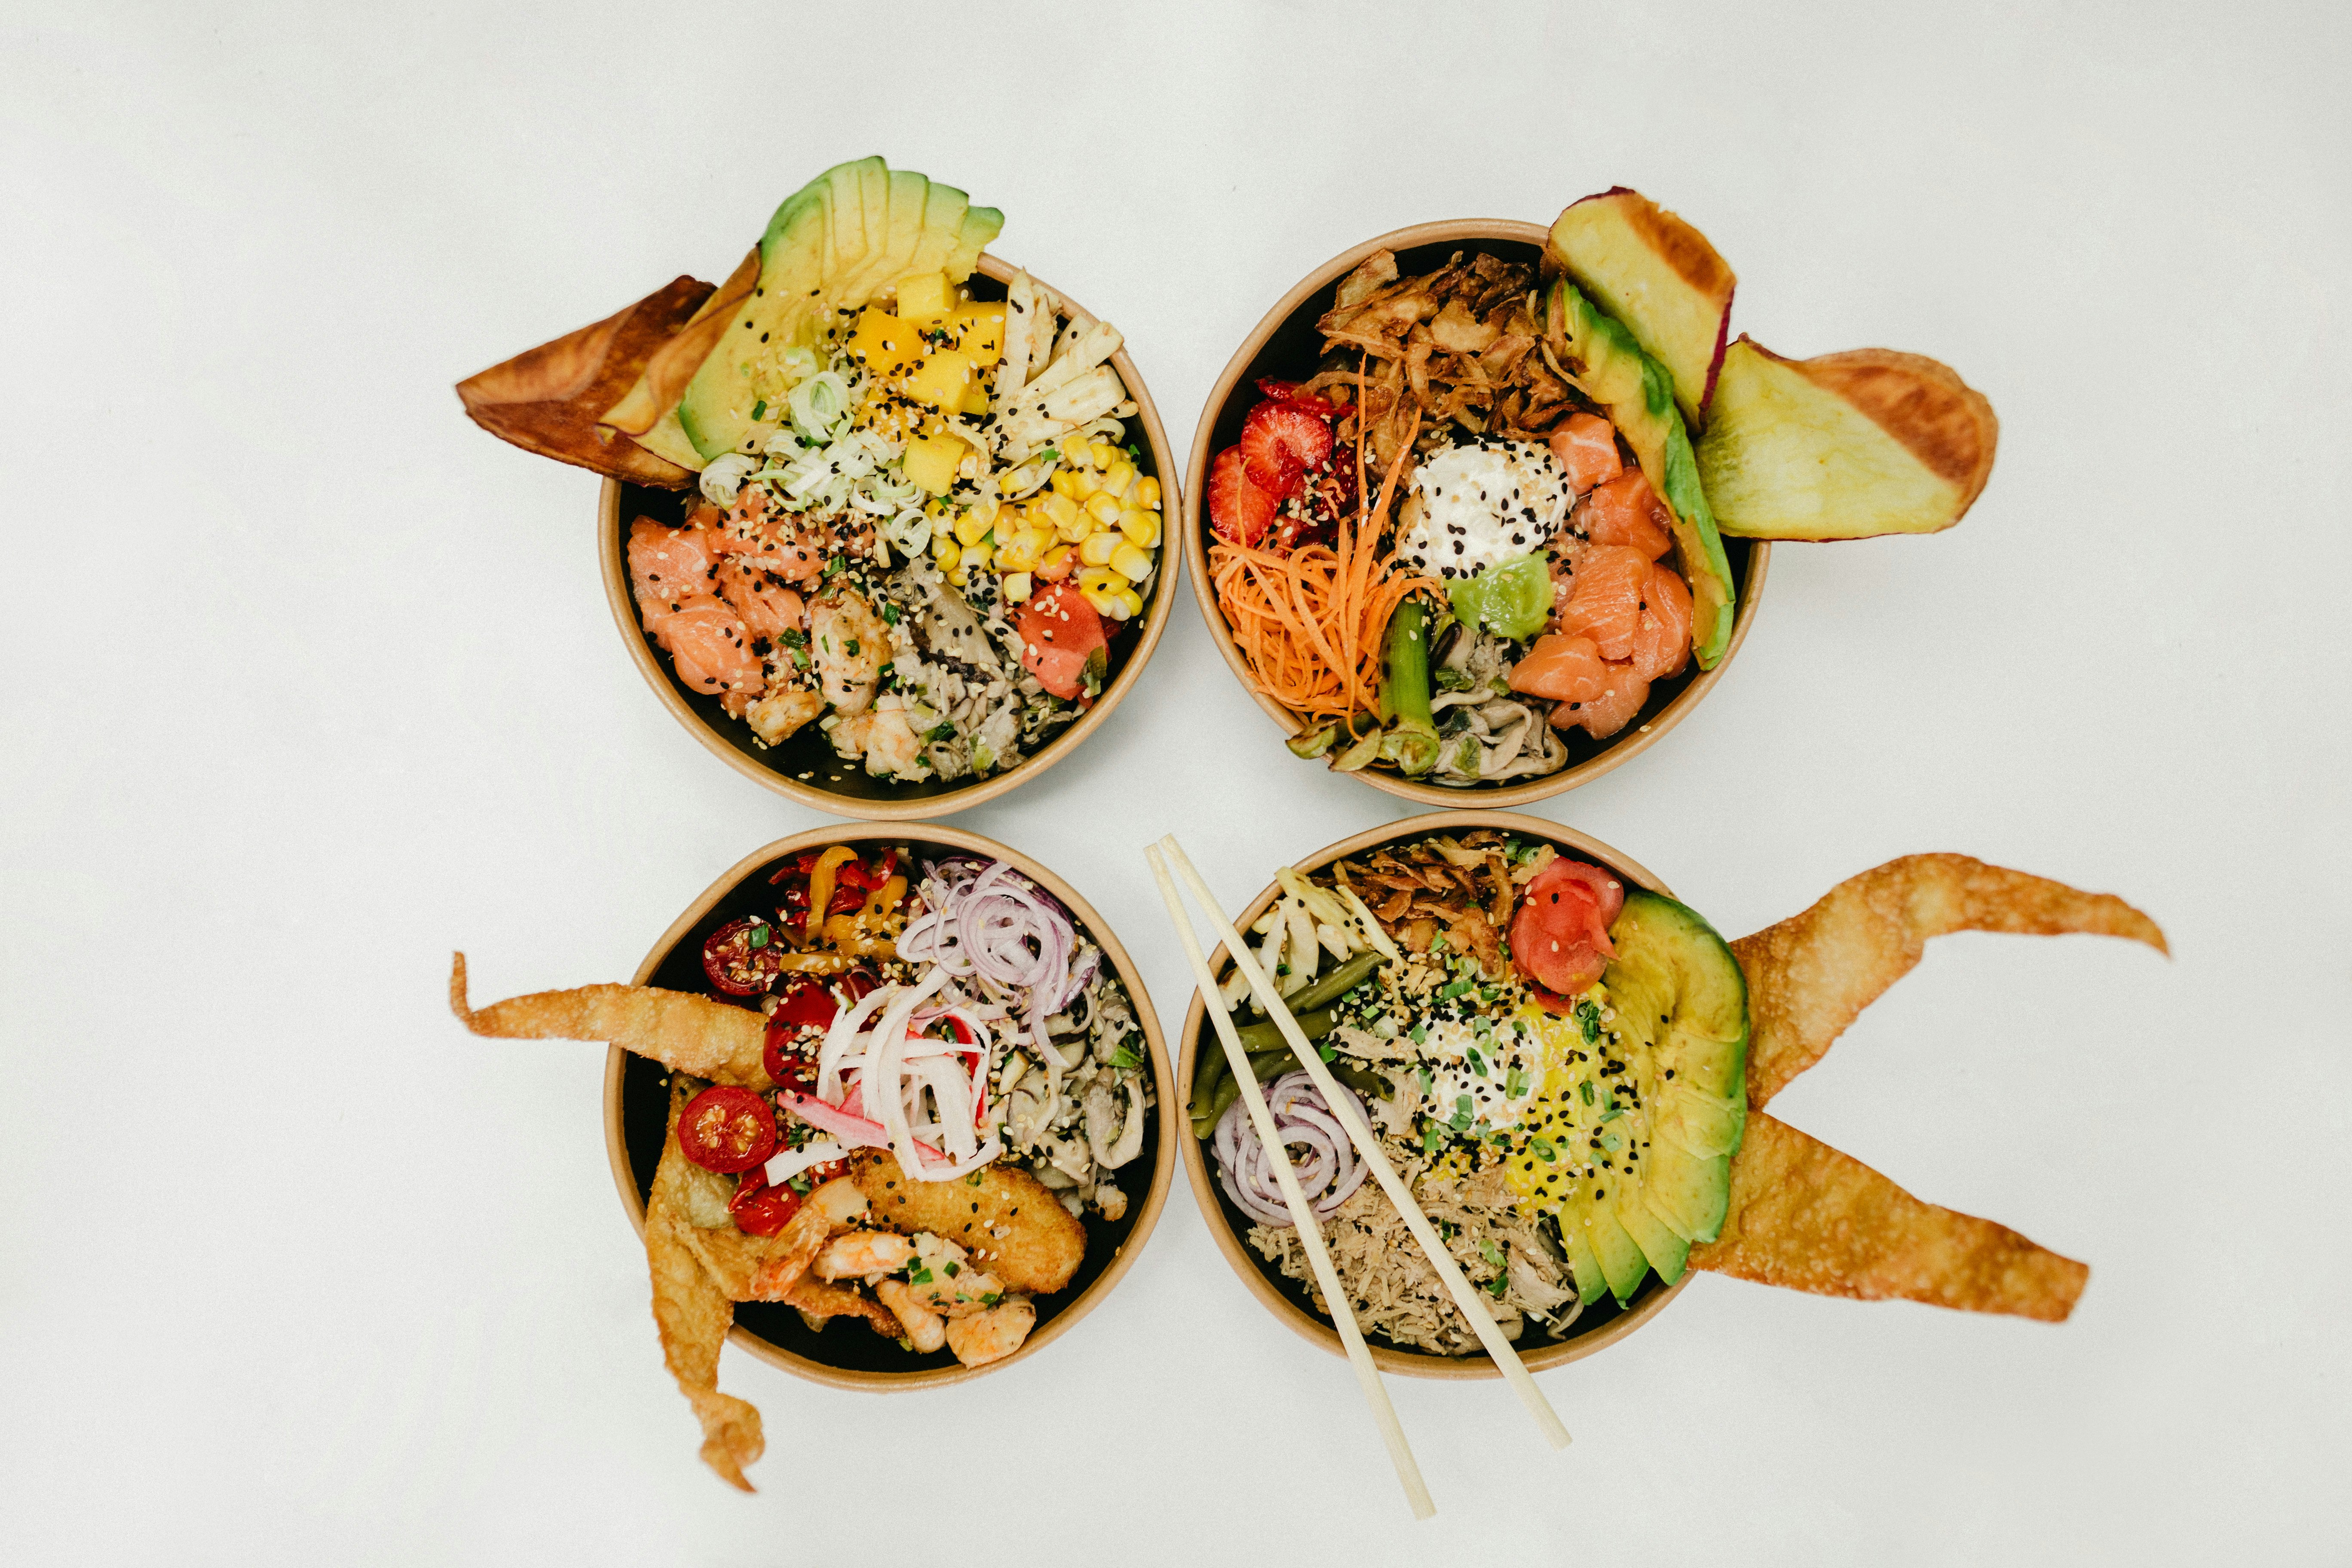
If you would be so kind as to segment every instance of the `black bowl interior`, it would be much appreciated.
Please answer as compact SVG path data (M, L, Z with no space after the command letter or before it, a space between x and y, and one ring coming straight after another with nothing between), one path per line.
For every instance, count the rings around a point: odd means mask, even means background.
M880 1373L910 1373L956 1366L954 1355L944 1348L925 1356L911 1353L857 1321L813 1331L792 1307L754 1301L735 1307L735 1324L781 1350L814 1363L841 1369ZM768 879L788 857L781 857L752 870L677 942L646 984L659 987L710 994L700 960L703 942L722 925L754 913L776 918L776 893ZM631 1171L641 1201L647 1199L667 1133L669 1071L659 1063L633 1054L625 1059L621 1090L623 1131ZM1084 1217L1088 1240L1084 1260L1070 1283L1060 1292L1034 1299L1040 1329L1075 1303L1118 1256L1145 1205L1147 1191L1129 1189L1127 1215L1116 1223L1091 1213ZM965 851L885 834L843 837L866 846L869 855L887 843L908 846L919 860ZM1125 1170L1149 1176L1157 1161L1161 1116L1156 1109L1147 1127L1143 1149ZM1132 987L1135 978L1121 972L1121 978Z
M759 742L746 721L727 716L718 697L698 693L677 679L669 658L640 627L639 634L666 680L705 726L756 765L813 790L857 801L908 802L941 798L1005 775L902 784L870 777L861 766L842 761L817 725L810 724L774 748ZM677 524L700 499L698 490L672 491L624 484L616 549L623 582L627 581L625 552L629 522L642 515ZM1127 666L1141 638L1141 629L1177 589L1177 574L1169 571L1164 532L1160 565L1143 615L1116 626L1110 637L1107 688ZM1175 516L1171 483L1138 421L1129 421L1138 473L1160 479L1165 515ZM1003 299L1003 284L975 271L968 282L974 299ZM1019 766L1025 767L1066 742L1067 727Z
M1322 338L1315 324L1333 306L1339 279L1336 279L1294 310L1268 338L1221 407L1212 429L1212 451L1221 451L1237 442L1247 414L1262 399L1256 384L1262 377L1300 382L1315 374L1320 363ZM1576 768L1636 734L1701 673L1694 662L1678 676L1653 684L1647 703L1625 727L1605 741L1596 741L1579 729L1559 732L1570 753L1566 768ZM1410 247L1396 253L1401 274L1407 276L1431 271L1444 265L1456 251L1485 252L1503 260L1540 268L1543 247L1528 242L1494 239L1471 242L1450 242ZM1745 584L1753 542L1726 536L1724 541L1733 584ZM1201 499L1201 530L1193 543L1204 562L1211 541L1205 494ZM1461 786L1457 792L1466 797L1496 788L1523 786L1528 780Z

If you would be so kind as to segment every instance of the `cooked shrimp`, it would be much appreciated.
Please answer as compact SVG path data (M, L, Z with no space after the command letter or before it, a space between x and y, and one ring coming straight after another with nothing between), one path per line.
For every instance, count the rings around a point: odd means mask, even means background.
M882 667L891 653L887 628L861 594L844 586L818 598L810 607L810 628L815 665L825 700L837 711L846 716L863 711L873 700Z
M850 1230L833 1237L817 1255L814 1267L819 1278L828 1280L889 1274L906 1267L915 1255L915 1245L908 1238L894 1233L870 1230Z
M1035 1310L1028 1300L1017 1297L1004 1300L996 1307L971 1316L950 1320L946 1326L944 1338L961 1363L968 1366L984 1365L1013 1353L1024 1342L1035 1321Z
M849 1176L835 1177L817 1187L804 1202L803 1208L813 1208L824 1215L835 1226L845 1226L867 1216L870 1206L861 1186Z
M780 743L823 712L824 700L815 689L805 688L790 688L773 692L749 705L743 715L759 739L772 746Z
M929 770L923 757L923 742L911 727L903 699L895 693L880 697L871 712L864 743L866 771L872 776L910 779L926 776Z
M877 1299L895 1315L915 1350L926 1353L938 1350L945 1342L947 1327L945 1319L919 1303L906 1282L896 1279L886 1279L874 1287Z

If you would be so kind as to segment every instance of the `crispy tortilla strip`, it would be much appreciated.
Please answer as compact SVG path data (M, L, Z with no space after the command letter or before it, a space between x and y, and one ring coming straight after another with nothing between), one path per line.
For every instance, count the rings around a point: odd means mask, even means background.
M810 1278L803 1278L782 1298L784 1303L824 1323L835 1317L848 1316L861 1319L876 1332L894 1341L904 1337L907 1332L895 1315L879 1303L854 1289Z
M763 1091L773 1087L761 1064L766 1022L761 1014L691 994L648 987L601 984L515 997L476 1010L468 1006L465 954L454 953L449 999L453 1012L475 1035L504 1038L562 1038L609 1042L677 1069L723 1083Z
M1904 1299L1965 1310L2007 1313L2055 1322L2066 1319L2089 1278L2088 1267L2047 1250L2000 1225L1919 1202L1875 1170L1761 1112L1749 1111L1742 1146L1733 1162L1728 1213L1718 1240L1691 1248L1689 1265L1769 1285L1864 1300Z
M459 383L457 389L468 416L488 432L526 450L637 483L677 489L693 482L693 473L598 426L604 410L626 391L713 292L711 285L684 276L605 320L535 348Z
M733 273L706 300L688 322L646 361L640 376L601 415L601 423L632 436L644 435L677 404L688 385L726 331L736 306L751 294L761 270L760 248L755 246Z
M688 1243L692 1231L676 1198L679 1173L686 1162L676 1137L676 1126L688 1088L679 1082L672 1087L668 1132L646 1210L646 1241L652 1287L652 1304L666 1364L692 1405L706 1436L700 1450L703 1460L732 1486L751 1491L742 1468L761 1457L764 1442L759 1411L747 1402L719 1392L715 1384L719 1359L732 1322L732 1303Z
M1919 962L1927 938L1969 930L2026 934L2094 933L2132 938L2169 954L2162 931L2149 918L2113 895L2084 893L2063 884L1952 854L1906 856L1844 881L1804 912L1730 944L1748 980L1752 1034L1747 1067L1749 1105L1757 1110L1821 1058L1860 1012Z
M873 1220L907 1235L927 1231L963 1246L979 1264L1010 1289L1045 1295L1066 1286L1085 1255L1086 1235L1083 1225L1063 1207L1051 1191L1028 1172L996 1163L982 1168L976 1184L968 1177L933 1183L908 1180L892 1153L866 1151L853 1163L852 1175L873 1206Z

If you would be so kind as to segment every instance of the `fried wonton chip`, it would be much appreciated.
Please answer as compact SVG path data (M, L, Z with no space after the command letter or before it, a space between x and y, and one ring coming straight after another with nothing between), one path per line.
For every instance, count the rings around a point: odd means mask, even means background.
M929 1232L962 1246L979 1264L1011 1289L1045 1295L1066 1286L1085 1255L1085 1227L1034 1175L1000 1163L987 1165L972 1176L933 1182L909 1180L892 1153L867 1151L857 1156L851 1173L873 1206L873 1220L904 1234Z
M454 953L449 999L453 1012L475 1035L505 1038L562 1038L609 1042L677 1069L723 1083L761 1091L774 1087L761 1063L767 1020L760 1014L696 995L649 987L602 984L523 995L472 1010L467 1002L466 959Z
M468 416L491 434L530 451L637 483L677 489L693 482L693 472L646 450L635 442L598 427L606 409L630 389L712 294L712 286L683 275L662 289L605 320L535 348L459 383L457 389Z
M1860 1011L1919 963L1927 938L1969 930L2025 934L2090 933L2128 937L2169 953L2163 934L2152 920L2115 896L2082 892L2062 883L1989 865L1957 853L1906 856L1843 882L1806 911L1730 944L1748 981L1752 1035L1747 1067L1749 1105L1757 1110L1822 1058Z
M1966 1310L2012 1314L2050 1321L2065 1320L2087 1281L2089 1269L1994 1223L1923 1203L1870 1167L1761 1112L1749 1111L1741 1149L1733 1162L1728 1212L1717 1241L1691 1248L1690 1266L1770 1285L1863 1300L1903 1299Z
M735 1301L788 1301L832 1231L843 1223L843 1206L820 1188L773 1237L755 1237L732 1226L693 1229L686 1239L728 1296ZM865 1207L862 1196L845 1182L826 1184L850 1193L859 1212Z
M646 361L642 374L601 416L602 423L632 436L645 435L678 402L685 390L728 328L735 306L751 295L761 271L760 247L754 247L734 272L712 293L688 322Z
M678 1199L678 1185L686 1163L675 1129L688 1087L680 1081L672 1085L668 1131L646 1209L646 1240L652 1289L652 1305L666 1365L690 1403L705 1434L700 1456L719 1475L741 1490L753 1490L742 1471L765 1450L760 1414L750 1403L717 1391L717 1363L732 1323L733 1303L688 1243L692 1228Z

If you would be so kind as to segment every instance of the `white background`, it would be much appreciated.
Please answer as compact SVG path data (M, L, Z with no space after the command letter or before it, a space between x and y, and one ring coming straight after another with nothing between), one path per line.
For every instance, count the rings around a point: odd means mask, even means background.
M1218 6L1163 18L1008 9L363 6L14 6L0 26L0 456L12 582L0 619L0 1556L16 1562L1934 1563L2352 1561L2344 1216L2351 1194L2347 752L2348 39L2336 7L1849 5L1797 22L1738 3L1633 8ZM2176 958L2096 939L1948 938L1773 1110L1935 1201L2000 1219L2095 1268L2065 1326L1812 1298L1706 1276L1632 1342L1541 1380L1578 1441L1549 1454L1496 1384L1394 1385L1442 1511L1412 1525L1343 1363L1304 1348L1232 1279L1182 1188L1119 1290L1051 1354L960 1390L887 1399L824 1390L730 1352L721 1376L767 1417L758 1498L719 1485L656 1352L642 1258L613 1194L597 1121L601 1047L475 1041L443 1009L448 951L470 951L478 998L625 976L684 903L742 853L819 820L723 768L667 716L624 655L596 575L593 477L505 447L462 419L451 383L688 272L722 277L780 198L831 163L877 151L1006 211L1000 246L1123 327L1181 448L1217 370L1265 306L1326 256L1395 226L1467 215L1547 220L1578 195L1632 184L1699 223L1740 273L1736 325L1787 354L1885 344L1943 357L1994 401L2004 437L1990 489L1955 533L1779 551L1754 635L1700 712L1635 763L1540 809L1643 859L1731 934L1795 912L1843 877L1908 850L1955 849L2131 897L2166 925ZM1286 759L1185 605L1137 692L1074 760L958 824L1029 848L1079 885L1140 957L1163 1019L1186 993L1139 847L1172 828L1236 905L1284 858L1402 814L1389 796Z

